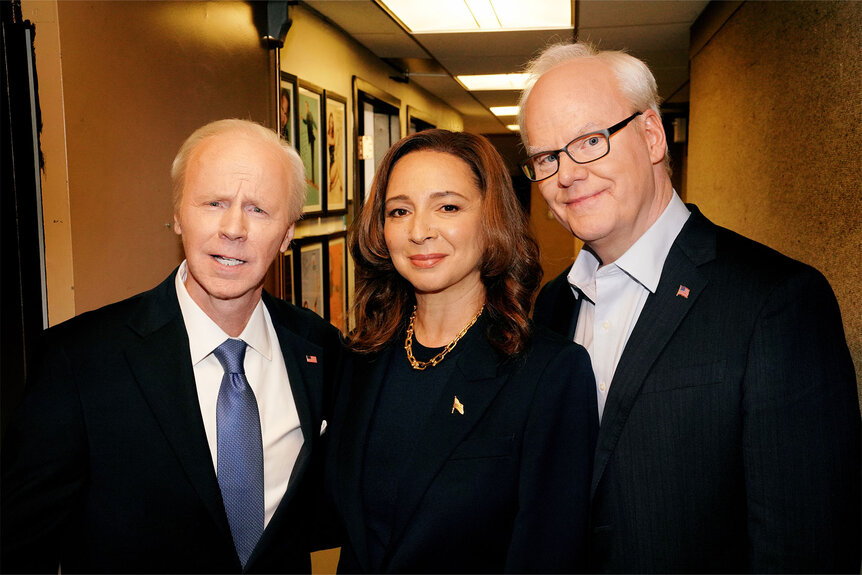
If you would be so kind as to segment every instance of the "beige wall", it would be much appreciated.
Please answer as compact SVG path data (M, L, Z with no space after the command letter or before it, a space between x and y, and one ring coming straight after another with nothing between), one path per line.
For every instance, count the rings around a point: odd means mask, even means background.
M251 2L219 2L22 0L22 14L36 25L36 61L44 123L42 142L45 159L43 186L49 313L51 324L153 287L183 259L180 243L172 228L169 167L179 145L196 128L215 119L238 116L275 127L275 54L261 45ZM290 9L294 21L282 53L282 68L307 81L347 97L352 122L351 79L355 73L420 110L444 127L461 129L459 114L414 86L397 85L387 77L394 72L388 66L300 5Z
M704 32L692 38L691 93L687 195L714 221L820 269L832 284L841 306L845 329L859 380L862 375L862 209L862 81L862 2L817 2L743 2L730 14L705 13L704 18L717 17L710 25L694 28Z
M222 117L240 117L266 122L275 98L268 99L270 54L260 46L249 4L235 2L60 2L25 0L21 7L36 26L36 50L42 108L53 112L43 127L43 141L47 142L43 202L46 207L46 251L48 267L49 317L51 324L154 286L182 259L178 241L172 230L169 171L170 162L185 136L204 123Z
M68 177L65 137L65 121L62 97L62 82L57 11L57 1L24 1L22 8L23 17L36 24L36 62L40 104L43 126L40 143L45 164L42 173L42 206L43 212L48 308L49 322L54 324L74 316L75 308L71 228L71 218L69 210Z
M532 184L531 189L530 223L541 250L541 263L544 274L542 281L542 286L571 266L583 243L575 237L558 223L540 192L537 184Z

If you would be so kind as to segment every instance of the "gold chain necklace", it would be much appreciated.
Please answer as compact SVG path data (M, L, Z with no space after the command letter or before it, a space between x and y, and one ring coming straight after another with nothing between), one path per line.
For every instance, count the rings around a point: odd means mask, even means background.
M442 351L428 361L419 361L415 359L412 350L412 342L414 330L414 324L417 308L415 304L409 322L404 347L406 351L408 359L413 369L419 370L423 370L430 366L435 366L441 362L450 351L454 348L457 343L476 322L484 310L484 304L477 313L471 320Z

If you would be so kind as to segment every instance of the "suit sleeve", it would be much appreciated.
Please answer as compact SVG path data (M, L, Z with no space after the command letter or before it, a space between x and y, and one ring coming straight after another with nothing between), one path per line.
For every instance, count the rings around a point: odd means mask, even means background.
M518 497L518 509L507 556L506 571L515 573L534 572L574 572L587 570L588 507L593 458L598 427L598 419L594 378L588 355L582 347L569 343L548 365L545 371L537 375L540 379L527 422L524 438Z
M2 511L2 528L0 532L0 568L4 572L57 572L70 520L83 504L87 478L87 461L86 440L79 400L73 384L68 361L64 353L58 348L35 365L37 374L27 383L30 388L4 437L2 459L2 487L0 491L0 507Z
M743 452L748 510L749 570L753 572L860 572L860 418L853 365L846 344L837 303L827 282L817 271L809 270L782 283L770 294L760 312L750 344L743 393L744 424Z

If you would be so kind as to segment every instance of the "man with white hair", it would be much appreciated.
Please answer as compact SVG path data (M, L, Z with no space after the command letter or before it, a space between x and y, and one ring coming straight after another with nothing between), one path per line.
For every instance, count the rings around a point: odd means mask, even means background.
M586 243L572 267L546 285L537 300L533 318L586 346L593 362L601 423L592 478L591 561L593 570L619 572L859 572L860 543L860 418L853 365L847 348L837 302L825 278L812 268L709 222L694 205L685 205L672 187L655 80L644 62L624 53L596 50L585 43L553 45L529 65L530 81L521 98L521 132L529 157L522 165L525 174L536 183L559 223Z
M186 139L173 164L175 231L181 235L186 259L163 283L150 291L75 318L44 332L44 351L28 387L28 393L4 440L2 479L2 568L4 572L220 573L225 572L310 572L309 532L321 478L321 440L331 392L342 359L338 331L311 312L294 307L263 292L264 276L280 250L287 250L302 209L306 186L301 158L274 132L247 120L221 120L202 127Z

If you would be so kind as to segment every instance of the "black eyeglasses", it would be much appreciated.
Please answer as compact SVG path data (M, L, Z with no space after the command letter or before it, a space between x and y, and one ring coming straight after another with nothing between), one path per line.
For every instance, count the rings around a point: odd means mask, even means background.
M521 167L525 175L532 181L538 182L547 179L558 172L560 154L564 153L577 164L585 164L595 161L607 155L610 150L610 137L625 127L642 112L637 112L622 121L606 129L579 136L570 142L562 149L537 153L532 155L521 163Z

